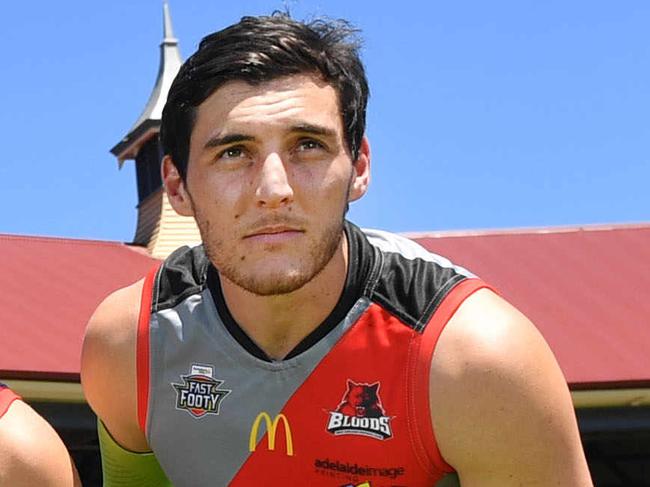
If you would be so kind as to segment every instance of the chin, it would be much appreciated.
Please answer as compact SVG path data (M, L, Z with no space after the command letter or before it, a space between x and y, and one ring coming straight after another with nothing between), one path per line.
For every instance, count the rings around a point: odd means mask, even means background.
M317 273L299 272L288 272L283 272L271 273L264 275L260 275L259 273L246 276L237 276L233 278L228 277L233 283L253 294L260 296L273 296L289 294L300 289L314 278Z
M310 239L298 246L280 251L251 252L247 254L235 248L227 248L222 242L209 240L206 232L201 231L208 256L223 277L240 288L259 296L273 296L290 294L300 289L317 277L327 266L335 254L343 236L342 223L322 232L315 238Z

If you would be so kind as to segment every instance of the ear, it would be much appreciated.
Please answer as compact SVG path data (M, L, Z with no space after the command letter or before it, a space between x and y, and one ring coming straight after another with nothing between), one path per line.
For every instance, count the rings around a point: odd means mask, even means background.
M377 391L379 386L379 384L378 382L374 384L373 383L370 387L369 385L369 390L376 394Z
M348 198L348 202L355 201L361 198L367 191L370 180L370 148L369 141L365 135L362 139L358 157L353 164L353 178L350 187Z
M348 390L355 386L356 385L352 380L348 379L347 380L347 386Z
M179 215L186 216L194 216L192 204L184 182L179 172L170 155L165 155L162 162L161 172L163 184L170 203L173 208Z

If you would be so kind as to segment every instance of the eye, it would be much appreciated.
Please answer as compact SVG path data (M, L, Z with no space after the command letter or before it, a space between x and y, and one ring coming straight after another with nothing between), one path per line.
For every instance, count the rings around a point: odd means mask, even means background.
M323 144L313 139L303 139L298 142L296 150L299 152L311 151L325 148Z
M221 159L236 159L244 157L245 153L244 152L244 148L239 146L234 146L226 149L219 153L218 158Z

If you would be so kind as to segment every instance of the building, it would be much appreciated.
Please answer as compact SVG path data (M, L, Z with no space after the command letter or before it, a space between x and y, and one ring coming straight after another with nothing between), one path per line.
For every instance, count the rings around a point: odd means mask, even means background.
M647 290L650 286L650 224L487 232L465 232L409 235L425 247L473 270L493 285L536 323L557 357L570 385L592 473L598 486L650 486L650 301ZM160 68L154 90L143 112L129 132L112 150L120 164L135 160L138 192L138 222L133 243L106 242L23 236L0 235L0 254L3 260L0 276L1 341L6 345L0 358L0 379L14 388L56 427L72 451L86 485L100 485L95 419L85 402L79 383L79 357L84 327L94 308L109 292L139 279L153 264L180 244L200 241L194 221L174 214L161 187L159 168L161 151L157 136L167 90L181 63L178 41L174 38L169 10L165 4Z

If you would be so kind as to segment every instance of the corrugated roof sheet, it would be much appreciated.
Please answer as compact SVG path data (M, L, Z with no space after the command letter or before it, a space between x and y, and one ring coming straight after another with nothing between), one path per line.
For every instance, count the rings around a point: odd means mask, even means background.
M573 388L650 385L650 225L489 232L419 235L412 236L427 248L466 267L492 284L511 302L532 319L550 344ZM79 370L80 348L85 324L98 303L111 291L138 280L155 262L140 249L122 243L0 235L0 376L75 378Z
M114 290L136 281L156 262L139 248L115 242L79 240L9 235L0 235L0 374L6 378L17 377L24 378L39 377L74 378L78 376L81 346L84 328L93 311L105 296Z
M491 233L420 235L414 236L416 240L432 251L445 256L475 273L496 287L502 295L521 310L535 323L551 346L569 382L575 387L642 385L650 385L650 225L546 229Z

